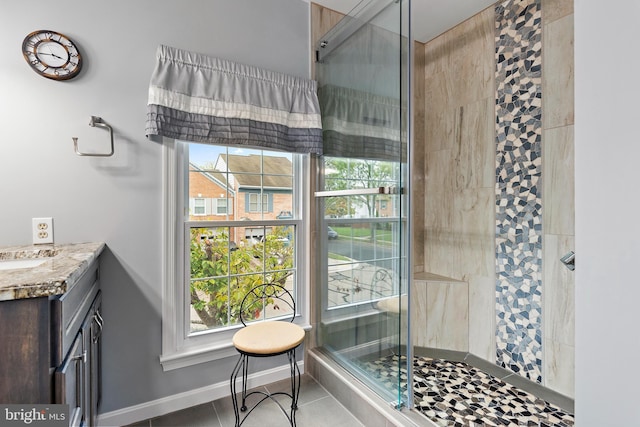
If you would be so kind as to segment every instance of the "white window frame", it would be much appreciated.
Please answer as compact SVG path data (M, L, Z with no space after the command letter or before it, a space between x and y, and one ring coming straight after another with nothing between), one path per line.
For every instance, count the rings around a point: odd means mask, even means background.
M162 336L162 349L160 360L164 371L177 369L201 363L237 355L231 341L233 335L240 326L217 331L213 330L205 333L190 334L189 313L186 306L189 291L185 286L185 265L189 257L185 223L189 218L188 183L185 177L188 166L188 144L170 139L163 138L163 185L164 189L163 206L163 255ZM310 196L311 192L309 178L310 159L308 155L302 155L293 162L295 183L294 188L294 198L298 204L292 208L300 214L294 222L297 230L295 241L297 289L296 306L298 313L294 321L307 330L311 328L309 321L309 291L308 286L310 282L308 258L302 255L312 253L310 239L306 238L310 219Z

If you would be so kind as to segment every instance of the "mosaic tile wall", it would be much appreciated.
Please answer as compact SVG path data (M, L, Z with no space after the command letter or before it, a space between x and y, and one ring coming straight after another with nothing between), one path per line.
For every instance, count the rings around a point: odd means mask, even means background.
M496 5L496 17L496 119L497 141L496 174L496 324L497 364L537 382L542 382L542 267L541 142L542 136L541 49L542 45L541 0L509 0Z

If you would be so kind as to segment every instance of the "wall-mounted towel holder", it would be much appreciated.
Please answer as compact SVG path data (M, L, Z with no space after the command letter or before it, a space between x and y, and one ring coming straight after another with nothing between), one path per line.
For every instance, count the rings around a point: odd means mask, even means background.
M79 151L78 146L78 137L72 137L74 145L75 153L80 156L108 157L114 155L114 147L113 130L111 126L104 122L102 118L95 116L91 116L89 126L96 127L102 127L108 129L110 134L110 153L83 153Z

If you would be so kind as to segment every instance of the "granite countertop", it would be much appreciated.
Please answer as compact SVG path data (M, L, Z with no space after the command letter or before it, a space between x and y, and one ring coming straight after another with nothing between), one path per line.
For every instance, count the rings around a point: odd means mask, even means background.
M43 263L35 267L0 270L0 301L2 301L58 295L63 294L71 288L99 255L104 250L105 244L101 242L95 243L85 243L54 245L36 245L5 247L0 247L0 262L11 260L34 259L46 259Z

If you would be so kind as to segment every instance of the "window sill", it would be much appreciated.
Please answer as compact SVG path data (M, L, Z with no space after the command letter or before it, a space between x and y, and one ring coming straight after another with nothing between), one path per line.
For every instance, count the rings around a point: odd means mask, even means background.
M238 354L230 340L214 345L209 345L204 348L191 349L164 354L160 355L160 361L162 365L163 371L168 371L224 358Z
M196 348L186 349L160 355L160 362L164 372L186 367L198 364L217 360L238 355L238 353L233 345L231 339L225 341ZM312 329L311 325L307 324L303 324L302 327L306 332Z

